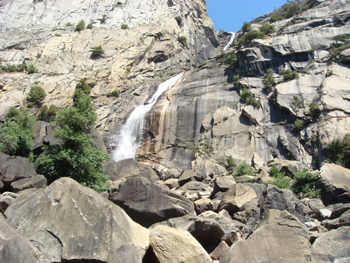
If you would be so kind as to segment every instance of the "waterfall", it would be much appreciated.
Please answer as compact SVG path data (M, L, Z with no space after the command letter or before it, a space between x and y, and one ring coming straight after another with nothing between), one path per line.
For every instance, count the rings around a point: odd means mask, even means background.
M113 155L113 160L118 161L123 160L129 158L134 158L138 149L141 144L142 135L143 131L144 118L148 111L150 110L157 100L159 96L172 87L178 79L179 79L184 75L182 73L160 84L156 92L146 103L135 108L129 117L124 125L122 126L118 143L116 150Z
M225 46L223 50L226 51L227 49L228 48L229 48L233 41L235 37L235 33L233 32L229 32L231 33L231 37L228 44Z

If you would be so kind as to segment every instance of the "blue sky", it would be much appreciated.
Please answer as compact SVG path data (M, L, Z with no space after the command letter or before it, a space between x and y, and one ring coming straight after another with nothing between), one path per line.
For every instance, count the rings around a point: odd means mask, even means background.
M249 22L253 19L270 12L278 8L287 2L287 0L206 0L208 13L213 22L215 26L215 30L221 30L232 32L237 32L242 26L244 21Z

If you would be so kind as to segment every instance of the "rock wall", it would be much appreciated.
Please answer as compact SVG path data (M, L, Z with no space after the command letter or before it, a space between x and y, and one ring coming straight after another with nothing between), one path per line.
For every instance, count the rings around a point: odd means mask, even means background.
M187 74L183 82L168 92L149 115L140 156L171 168L179 167L183 169L199 169L208 173L217 171L219 163L225 163L231 154L236 161L254 164L254 157L266 163L274 158L301 161L305 167L317 168L325 160L324 151L332 140L343 137L348 131L349 109L349 73L347 55L349 50L345 40L345 50L335 54L331 51L335 36L344 34L348 37L350 26L348 21L350 6L349 1L318 1L323 3L292 18L274 22L277 32L264 39L254 39L250 46L234 47L227 51L236 51L239 66L231 67L214 58L208 60ZM243 86L250 90L261 103L261 107L249 106L241 99L240 94ZM263 84L264 77L268 68L273 68L275 83L274 92L267 92ZM281 72L288 69L298 71L298 79L285 81ZM295 120L302 120L305 124L300 134L294 127ZM233 75L240 75L239 86L233 83ZM312 104L320 110L313 116L310 108ZM300 101L300 105L295 105L296 99ZM269 21L268 16L261 23ZM253 28L261 26L254 23Z

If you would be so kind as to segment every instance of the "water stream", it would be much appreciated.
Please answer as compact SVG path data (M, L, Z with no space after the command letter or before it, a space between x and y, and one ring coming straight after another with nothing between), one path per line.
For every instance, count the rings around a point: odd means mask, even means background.
M225 46L223 50L225 51L229 48L233 41L235 37L235 32L229 32L231 33L231 37L228 44Z
M113 160L118 161L123 160L129 158L134 158L142 142L142 137L144 121L145 116L155 103L160 95L162 95L165 91L170 89L176 82L179 79L184 75L182 73L160 84L156 92L146 103L135 108L129 117L124 125L122 126L117 147L115 152L113 154Z

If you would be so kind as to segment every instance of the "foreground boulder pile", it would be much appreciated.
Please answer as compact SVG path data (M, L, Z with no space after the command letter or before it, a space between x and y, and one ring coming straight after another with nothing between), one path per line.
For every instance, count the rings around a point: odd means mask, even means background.
M115 163L111 162L106 164L112 179L111 188L108 193L98 193L89 188L84 187L68 177L58 179L45 188L37 186L17 191L11 188L4 188L0 197L1 214L0 219L0 262L170 262L350 262L350 171L335 164L324 164L320 171L320 178L318 184L321 190L321 199L298 199L290 189L280 189L275 186L263 183L244 182L244 176L235 177L227 173L210 176L198 176L197 171L154 170L148 165L130 159ZM14 159L4 156L1 172L1 181L8 185L5 175ZM22 178L27 164L23 159L21 164L17 164L18 178ZM261 181L259 176L255 176L253 181ZM192 179L182 182L184 177ZM264 169L269 170L268 164Z

